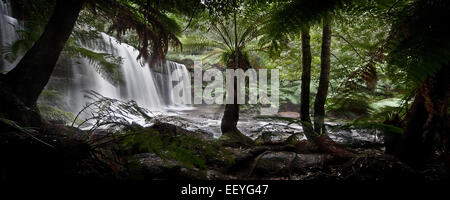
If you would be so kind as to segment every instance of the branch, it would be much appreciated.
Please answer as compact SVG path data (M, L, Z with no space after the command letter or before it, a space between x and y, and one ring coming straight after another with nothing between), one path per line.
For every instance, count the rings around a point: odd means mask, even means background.
M365 60L363 56L361 56L361 55L355 47L344 37L340 35L336 35L334 34L331 36L341 38L343 40L348 44L350 45L350 46L360 58L360 59Z

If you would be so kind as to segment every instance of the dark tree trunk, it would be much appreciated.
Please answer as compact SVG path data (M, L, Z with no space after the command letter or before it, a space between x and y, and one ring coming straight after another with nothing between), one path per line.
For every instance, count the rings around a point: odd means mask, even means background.
M312 56L311 57L310 40L309 29L302 30L302 74L301 107L301 118L303 130L305 135L309 141L315 144L320 152L326 153L338 158L345 160L353 158L354 154L341 147L337 144L327 135L320 135L324 132L323 123L324 109L324 104L326 99L328 88L330 68L330 57L331 29L329 20L324 20L322 49L321 60L322 59L320 81L318 91L314 107L314 125L319 125L318 128L312 126L309 114L310 98L311 62Z
M442 68L429 77L420 88L414 99L414 101L405 119L405 123L404 132L400 139L399 144L395 145L394 155L406 163L414 167L423 167L424 163L433 153L435 149L433 144L436 144L436 138L440 138L444 154L444 159L448 160L449 156L449 143L449 135L447 127L449 122L448 117L448 104L450 93L449 87L450 85L450 66L443 66Z
M41 92L48 82L60 54L72 31L79 14L82 8L82 0L57 0L53 13L43 33L33 46L20 61L14 69L7 73L5 80L11 89L24 104L29 107L34 107Z
M233 93L234 100L234 104L226 104L224 114L221 121L222 140L224 145L233 146L250 146L254 144L254 141L240 132L237 128L237 124L239 120L239 105L237 102L237 94L238 90L237 85L237 77L234 77L234 95ZM237 69L239 68L244 70L244 71L248 69L250 65L248 61L245 58L239 50L235 53L231 54L228 59L227 66L228 69Z
M235 77L234 90L234 104L226 104L224 114L221 123L221 129L222 133L233 132L237 131L237 125L239 118L239 104L235 103L237 102L237 86L236 79Z
M310 44L310 39L309 28L305 28L302 32L301 34L302 44L302 71L301 94L301 121L307 122L311 122L309 108L310 110L310 92L311 70L311 60L312 60Z
M325 104L327 96L328 90L330 70L331 42L331 23L330 19L323 19L323 28L321 56L321 68L319 84L315 100L314 109L314 130L319 134L325 134L324 116L325 118Z

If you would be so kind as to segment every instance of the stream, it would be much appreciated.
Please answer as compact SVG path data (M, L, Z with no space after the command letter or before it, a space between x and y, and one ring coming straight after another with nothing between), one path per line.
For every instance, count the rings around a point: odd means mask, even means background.
M185 128L192 131L200 131L205 132L214 138L219 138L221 135L220 124L224 109L223 106L217 105L202 105L200 106L182 109L168 109L165 113L160 115L160 120L169 123ZM301 125L294 123L290 124L288 121L280 119L267 117L255 117L255 114L240 113L240 119L237 126L240 131L247 136L255 140L262 137L267 138L271 141L283 141L293 134L297 135L299 140L307 140L303 133L303 129ZM383 144L383 134L377 130L354 128L342 128L339 124L331 122L326 122L327 129L329 137L339 144L345 145L353 143L364 143Z

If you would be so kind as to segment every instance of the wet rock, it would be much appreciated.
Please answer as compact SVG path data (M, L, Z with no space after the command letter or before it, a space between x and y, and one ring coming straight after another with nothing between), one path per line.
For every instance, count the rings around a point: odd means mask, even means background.
M159 133L169 134L173 136L180 135L184 135L193 136L201 139L206 141L210 141L214 139L213 138L212 135L204 131L197 129L193 130L189 130L185 127L183 126L179 118L171 118L169 119L173 119L171 123L165 122L158 122L148 128L161 132ZM192 123L194 122L187 121L183 123ZM179 124L172 124L175 122L173 121L181 123Z
M312 168L316 168L323 167L326 163L332 159L332 156L331 156L324 154L297 154L291 165L293 171L296 172L304 172L308 170L306 169Z
M275 115L275 116L282 117L290 118L295 119L299 119L300 117L300 113L296 112L280 112L276 114Z
M272 178L276 177L280 178L285 177L301 176L301 175L309 173L313 169L319 169L323 167L326 163L332 159L332 157L327 155L321 154L298 154L291 152L267 152L255 159L255 166L253 171L251 172L253 177L259 177Z
M251 173L252 176L268 177L269 176L289 176L291 171L291 165L293 161L294 161L296 157L296 153L290 152L266 152L261 155L255 159L256 164L254 169Z
M238 179L235 177L230 175L226 175L216 170L210 170L206 171L206 178L209 180L229 180Z
M170 168L177 165L177 162L172 160L164 160L160 157L157 155L153 153L141 153L143 154L139 154L135 155L135 157L142 166L146 173L151 176L158 176L169 170L169 168Z
M168 159L164 159L153 153L141 153L143 154L138 154L134 156L142 168L142 174L144 179L175 179L198 180L203 180L207 178L204 173L198 169L194 168L188 168L184 167L175 160Z
M255 141L259 143L267 143L277 141L277 139L280 140L277 133L271 132L270 132L264 131L266 132L262 132L261 134Z
M360 129L348 129L336 127L329 126L329 137L334 141L339 144L343 146L354 148L375 147L383 145L383 136L380 132L376 130Z
M229 132L222 134L222 135L219 140L220 142L223 146L234 147L250 147L255 145L256 144L255 141L254 141L237 130Z

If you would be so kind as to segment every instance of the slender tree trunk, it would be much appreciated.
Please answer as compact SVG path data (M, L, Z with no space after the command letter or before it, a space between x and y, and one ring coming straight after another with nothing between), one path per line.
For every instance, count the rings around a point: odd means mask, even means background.
M73 29L74 26L83 5L82 0L58 0L55 7L52 15L42 35L20 61L15 68L6 75L5 80L11 89L22 102L27 106L34 107L40 94L48 82L60 54Z
M321 56L321 68L319 84L315 100L314 109L314 130L319 134L325 134L324 116L325 118L325 104L327 96L328 90L330 70L331 43L331 20L327 18L323 20L323 28Z
M337 144L327 135L320 135L324 132L323 123L324 109L324 104L326 99L329 81L330 65L330 49L331 35L330 20L324 20L322 48L321 60L322 58L320 81L314 109L314 125L319 125L318 128L312 126L310 117L309 116L310 94L310 89L311 59L312 59L310 47L310 40L309 29L302 30L302 66L303 70L302 75L301 108L301 120L304 133L308 140L308 141L313 143L317 146L318 150L324 153L329 154L337 158L345 160L353 158L354 154L341 147Z
M302 30L301 34L302 46L302 71L301 94L301 121L306 122L311 122L309 108L310 110L310 92L311 70L311 62L312 58L311 54L310 41L309 27Z
M406 123L405 122L404 132L400 139L399 144L395 145L394 155L406 163L419 168L424 166L424 162L433 154L436 138L440 138L444 154L444 159L448 162L450 158L449 155L449 147L448 116L448 107L450 92L449 85L450 87L450 66L444 66L428 78L420 88L414 99L414 101L405 119Z

